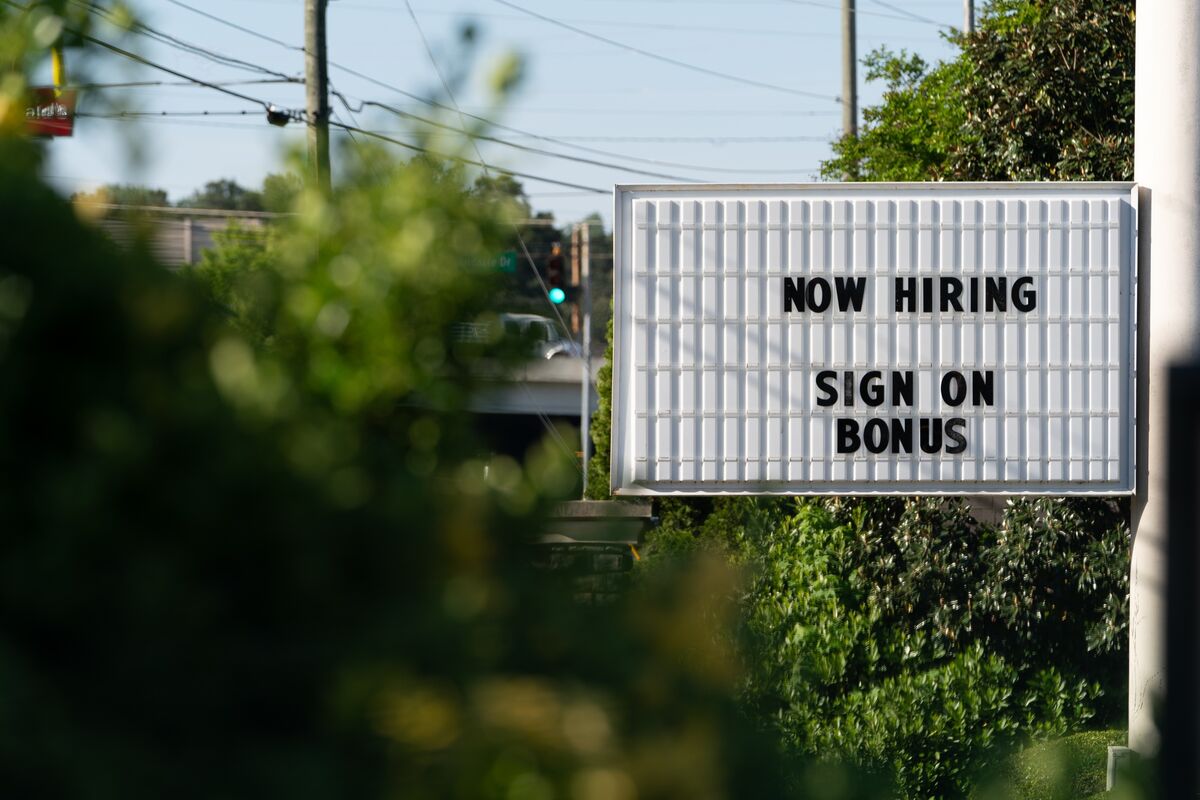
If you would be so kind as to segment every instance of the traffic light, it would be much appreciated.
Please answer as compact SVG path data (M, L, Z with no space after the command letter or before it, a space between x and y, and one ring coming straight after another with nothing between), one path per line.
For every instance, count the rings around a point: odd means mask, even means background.
M563 303L566 299L566 293L564 283L564 262L560 244L556 242L552 245L550 255L547 260L545 267L548 299L555 305Z

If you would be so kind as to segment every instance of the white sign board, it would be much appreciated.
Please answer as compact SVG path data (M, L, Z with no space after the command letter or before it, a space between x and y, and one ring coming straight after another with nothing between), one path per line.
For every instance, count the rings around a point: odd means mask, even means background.
M1133 492L1136 197L1131 183L930 183L616 187L612 485L616 494L1121 494Z

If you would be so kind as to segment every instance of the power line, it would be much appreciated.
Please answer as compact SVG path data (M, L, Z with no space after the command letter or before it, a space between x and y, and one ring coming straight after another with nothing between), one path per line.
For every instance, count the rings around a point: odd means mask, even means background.
M812 7L840 11L840 6L829 3L817 2L813 0L740 0L739 5L751 4L770 5L783 2ZM653 3L664 5L679 5L683 3L693 4L699 3L728 5L727 0L609 0L609 2L638 3L638 4ZM854 12L858 15L871 16L879 18L906 21L915 21L911 17L875 12L865 11L858 9Z
M943 28L950 29L952 26L944 24L930 18L919 15L901 7L896 6L881 0L870 0L875 4L898 13L913 20L930 24Z
M634 142L643 143L712 143L716 144L733 143L798 142L827 142L831 137L802 135L790 136L606 136L600 135L584 136L558 135L555 140L574 142L589 141Z
M730 116L738 117L753 116L806 117L830 117L840 115L840 111L835 109L825 110L751 109L640 109L596 106L586 107L564 107L546 108L519 106L513 106L513 110L525 114L596 115L612 116L616 115L657 116L715 116L719 117Z
M284 73L264 67L260 65L220 53L192 43L139 22L135 22L132 28L134 32L164 44L225 66L268 75L286 80L292 77ZM112 21L112 15L109 10L86 0L71 0L77 5L104 19Z
M224 25L265 41L306 54L305 49L246 27L237 24L194 7L179 0L166 0L167 2Z
M331 122L330 124L345 130L394 144L409 150L438 158L493 170L507 175L586 191L592 194L611 195L610 190L533 175L504 168L490 166L482 162L451 154L447 154L399 140L394 137L368 129L342 123Z
M361 101L366 104L437 127L453 130L468 136L547 156L669 180L696 182L695 178L654 173L624 165L606 163L538 149L468 130L462 117L468 117L492 127L532 138L557 144L580 151L654 165L732 174L750 174L756 171L695 165L636 157L579 145L560 138L546 136L500 124L488 118L468 113L457 107L452 108L436 101L406 91L361 72L330 60L329 65L349 74L432 107L454 112L460 117L462 127L456 128L431 120L384 103L373 101ZM169 0L174 4L228 26L286 48L303 52L303 48L296 47L276 38L259 34L251 29L221 19L177 0ZM334 92L348 111L353 111L345 96ZM426 53L432 59L432 53L426 41ZM766 170L759 174L772 174L775 170ZM448 87L443 79L443 86L449 95Z
M206 81L170 68L93 36L77 30L65 29L84 40L134 61L198 85L203 86L233 97L262 106L266 110L272 109L272 103L235 91L216 83ZM11 5L17 5L11 0L5 0Z
M686 31L719 33L723 35L738 34L784 37L824 38L825 34L813 31L734 27L728 27L618 20L580 19L564 19L563 22L609 27L673 31ZM336 7L342 9L402 13L402 9L389 6L357 3L337 2ZM518 14L501 14L472 11L465 16L484 18L517 20L524 19ZM463 17L463 12L420 8L421 14Z
M649 58L703 74L757 87L799 96L804 96L840 102L838 98L831 96L754 80L722 72L675 59L605 37L515 4L506 0L493 0L495 2L550 24L570 31Z
M729 27L619 20L583 19L563 19L564 22L597 26L655 30L709 32L725 35L732 34L802 38L828 38L826 33L806 30ZM336 7L340 9L399 13L403 10L391 6L346 2L337 2ZM499 14L473 11L466 15L472 17L500 19L522 19L518 14ZM426 15L465 16L462 12L447 9L417 9ZM927 37L909 36L898 36L890 33L885 37L863 37L885 40L928 41ZM887 19L902 19L891 14L865 11L860 13ZM814 7L834 9L838 7L821 3L811 3ZM785 2L787 0L767 0L758 4L769 4ZM918 21L940 24L923 18ZM747 4L748 0L741 0L741 4ZM908 12L895 8L903 14ZM723 0L709 0L714 3Z
M527 146L504 139L434 121L377 101L362 101L362 105L373 106L405 118L410 118L437 127L454 131L475 139L480 139L551 157L653 177L686 182L697 182L698 179L646 171L620 164L613 164ZM622 159L653 165L720 173L739 174L757 173L772 174L780 170L762 170L707 166L645 158L574 144L573 141L689 141L688 137L658 139L651 137L641 139L634 137L554 137L522 131L518 136L558 144L576 149ZM783 137L789 141L827 141L827 137ZM694 141L710 141L705 137L697 137ZM349 108L348 101L343 97L338 98Z
M77 112L76 116L96 118L131 118L188 117L206 117L258 115L262 112L245 110L233 111L164 111L155 112L143 111L87 112Z
M363 105L377 107L403 117L412 119L439 128L465 134L473 140L488 141L532 153L590 165L613 169L668 180L686 182L699 182L696 178L657 173L617 164L550 151L513 142L463 128L459 128L397 109L387 104L374 101L363 101ZM338 93L334 94L349 108L349 103Z
M166 81L158 80L152 81L106 82L80 84L70 87L81 90L156 87L196 87L195 81ZM225 87L243 85L290 84L303 83L298 78L255 79L214 82L214 85Z
M135 61L188 81L255 104L267 109L274 108L273 104L258 98L243 94L170 68L93 36L71 29L70 32L91 43ZM488 165L453 155L440 153L356 126L337 123L340 128L383 140L414 151L440 158L482 167L487 169ZM567 188L586 190L595 194L610 195L609 190L539 176L510 170L497 168L497 171L517 177L563 186ZM21 8L14 0L3 0L8 4Z

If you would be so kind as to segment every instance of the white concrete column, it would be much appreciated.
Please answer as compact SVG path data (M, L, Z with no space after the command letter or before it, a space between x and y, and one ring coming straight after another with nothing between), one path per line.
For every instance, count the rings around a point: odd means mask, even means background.
M1137 491L1131 516L1134 535L1130 577L1129 746L1145 756L1158 750L1158 733L1153 720L1153 701L1165 684L1165 587L1167 416L1167 366L1196 354L1200 335L1200 4L1192 0L1138 0L1136 6L1135 179L1141 187L1139 220L1138 383Z

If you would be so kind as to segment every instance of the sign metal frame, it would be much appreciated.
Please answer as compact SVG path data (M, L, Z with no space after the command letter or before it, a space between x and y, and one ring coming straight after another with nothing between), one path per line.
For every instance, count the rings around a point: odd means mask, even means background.
M858 495L987 495L1112 496L1133 494L1135 486L1136 429L1137 243L1137 185L1131 182L960 182L956 183L807 183L662 185L646 184L616 185L614 194L614 335L611 467L611 489L615 495ZM644 199L727 203L731 201L802 201L839 200L883 202L969 199L1013 201L1063 200L1066 195L1072 199L1117 201L1121 216L1108 227L1117 229L1119 272L1119 319L1121 346L1118 388L1119 463L1109 457L1102 480L1093 475L1014 480L998 475L948 480L914 473L904 480L872 478L855 473L887 456L859 453L830 457L828 462L844 461L851 474L836 478L797 480L785 477L728 478L711 476L664 480L645 473L634 475L632 343L635 318L631 307L634 222L633 202ZM937 276L917 259L912 275ZM767 289L764 304L779 302L781 289ZM1019 416L1021 412L1002 410L1003 420ZM683 323L666 316L661 321L683 328ZM782 272L802 276L791 263ZM703 403L698 387L692 402ZM1058 266L1059 271L1090 268ZM949 455L930 458L936 465ZM788 319L773 321L787 328ZM783 365L785 374L791 371L792 363ZM744 410L730 412L735 420Z

